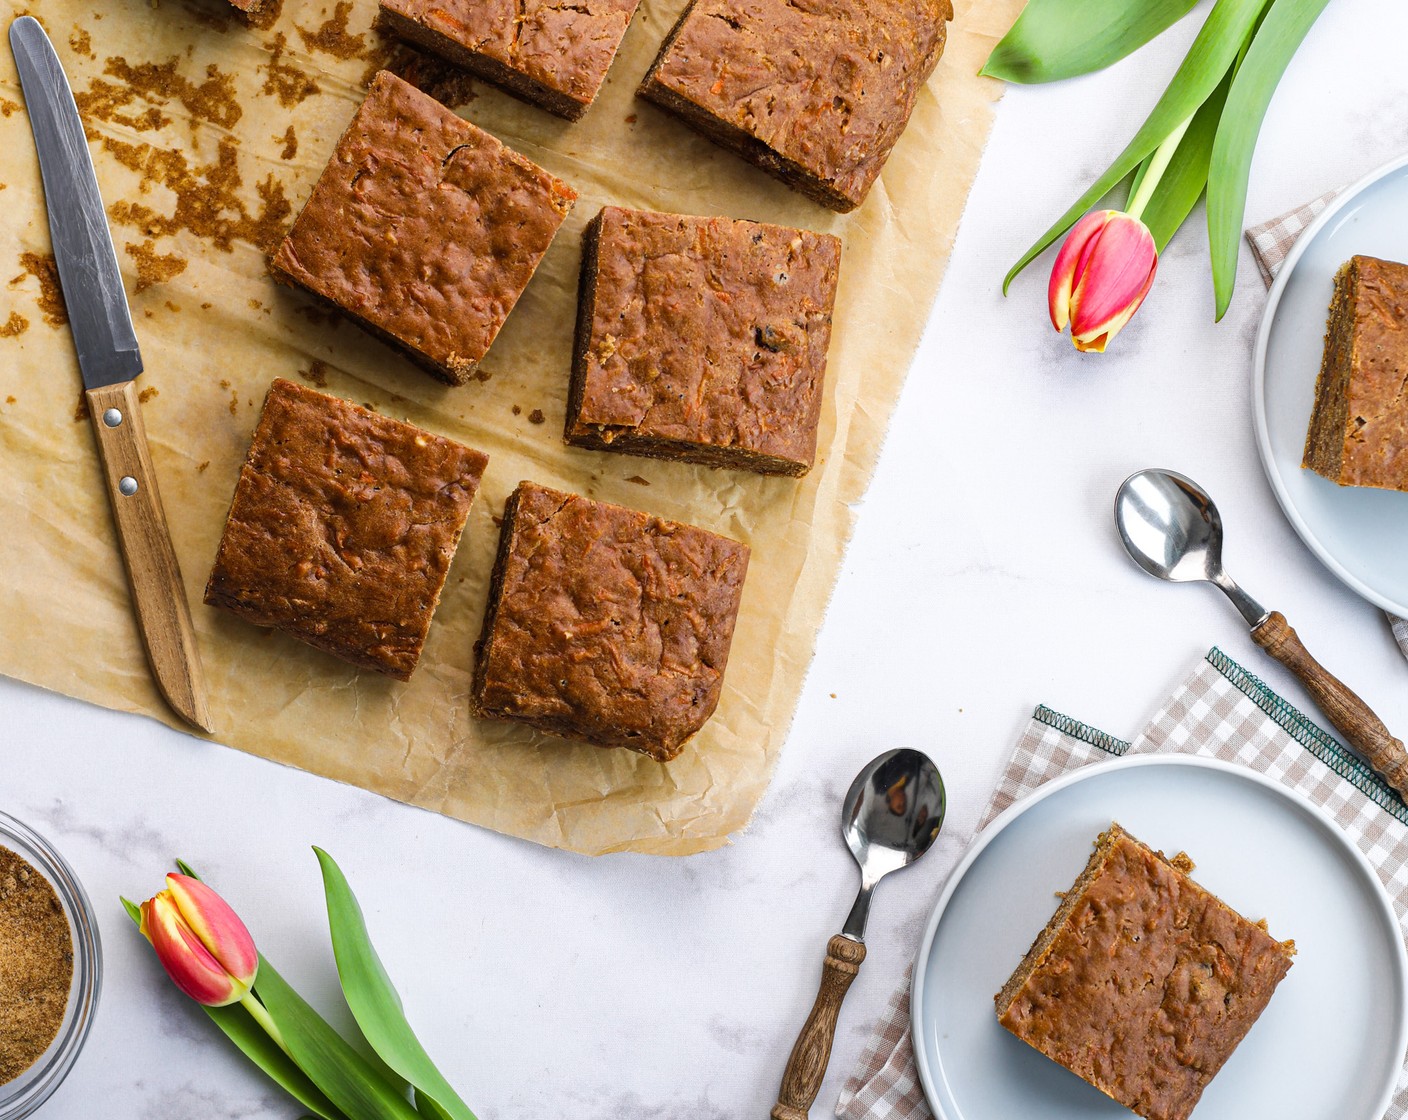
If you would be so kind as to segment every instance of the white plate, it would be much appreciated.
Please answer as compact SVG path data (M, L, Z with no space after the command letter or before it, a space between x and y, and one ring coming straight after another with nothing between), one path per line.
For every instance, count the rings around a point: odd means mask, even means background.
M1257 338L1254 361L1253 406L1257 442L1263 466L1284 512L1304 542L1334 574L1364 598L1393 613L1408 616L1408 493L1340 486L1300 466L1322 353L1326 318L1335 272L1351 255L1364 254L1408 262L1408 160L1407 156L1387 165L1337 196L1298 239L1274 282Z
M1185 849L1197 865L1195 879L1247 917L1266 917L1274 936L1296 939L1299 955L1266 1010L1203 1095L1195 1120L1380 1120L1390 1101L1408 1046L1408 964L1397 919L1372 867L1330 818L1276 782L1245 768L1196 756L1149 755L1090 766L1048 784L1011 807L981 833L953 874L928 925L913 973L912 1026L918 1069L925 1092L940 1120L1117 1120L1132 1114L999 1026L993 1000L1086 861L1096 835L1116 819L1139 839L1169 853Z

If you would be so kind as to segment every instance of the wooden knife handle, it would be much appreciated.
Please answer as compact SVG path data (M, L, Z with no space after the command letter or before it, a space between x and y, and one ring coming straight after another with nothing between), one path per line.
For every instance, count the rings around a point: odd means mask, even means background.
M791 1052L778 1095L778 1100L771 1112L772 1120L806 1120L809 1108L819 1092L829 1059L842 1002L866 955L864 944L842 935L835 935L829 941L819 990L815 1002Z
M1408 756L1403 743L1392 735L1384 724L1360 697L1317 662L1309 653L1283 615L1274 611L1251 632L1254 641L1293 673L1314 697L1321 710L1346 739L1396 791L1408 798Z
M158 689L174 711L188 722L207 732L211 729L204 679L184 585L170 538L150 456L134 381L87 390L86 397L138 623Z

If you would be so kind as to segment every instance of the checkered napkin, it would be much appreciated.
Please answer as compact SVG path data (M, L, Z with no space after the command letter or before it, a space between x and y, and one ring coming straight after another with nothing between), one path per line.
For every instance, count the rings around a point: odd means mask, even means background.
M1340 191L1332 190L1309 202L1271 220L1249 228L1245 235L1264 281L1269 287L1298 237L1325 208ZM1408 621L1390 614L1388 618L1400 649L1408 656Z
M1221 652L1214 648L1162 706L1141 734L1129 744L1043 707L1037 709L1020 740L982 818L982 828L1006 807L1047 781L1076 768L1130 753L1179 753L1208 755L1244 765L1271 776L1329 812L1366 854L1388 890L1408 934L1408 807L1368 768L1326 732ZM840 1120L932 1120L914 1065L910 1028L910 984L908 974L877 1023L857 1069L846 1083L835 1109ZM1386 1120L1408 1117L1408 1072L1404 1070Z

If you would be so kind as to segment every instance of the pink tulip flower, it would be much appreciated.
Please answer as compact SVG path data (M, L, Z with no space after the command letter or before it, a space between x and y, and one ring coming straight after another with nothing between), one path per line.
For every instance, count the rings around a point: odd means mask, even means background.
M246 1000L258 972L258 953L245 926L232 909L217 893L197 879L172 873L166 877L167 888L141 905L140 932L149 940L168 975L181 991L204 1006L219 1007Z
M1051 322L1058 332L1070 325L1072 341L1078 350L1101 352L1136 312L1150 290L1157 269L1158 255L1152 235L1142 221L1118 210L1105 210L1088 213L1071 229L1057 256L1049 282L1048 299Z

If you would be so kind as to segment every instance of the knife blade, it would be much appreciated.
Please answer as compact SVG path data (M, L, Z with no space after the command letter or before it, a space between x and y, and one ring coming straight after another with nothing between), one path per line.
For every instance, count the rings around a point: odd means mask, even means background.
M53 249L137 622L157 687L172 709L187 722L209 732L210 720L203 673L186 595L152 467L135 382L143 364L85 134L66 74L42 25L25 15L11 23L9 35L37 149Z

